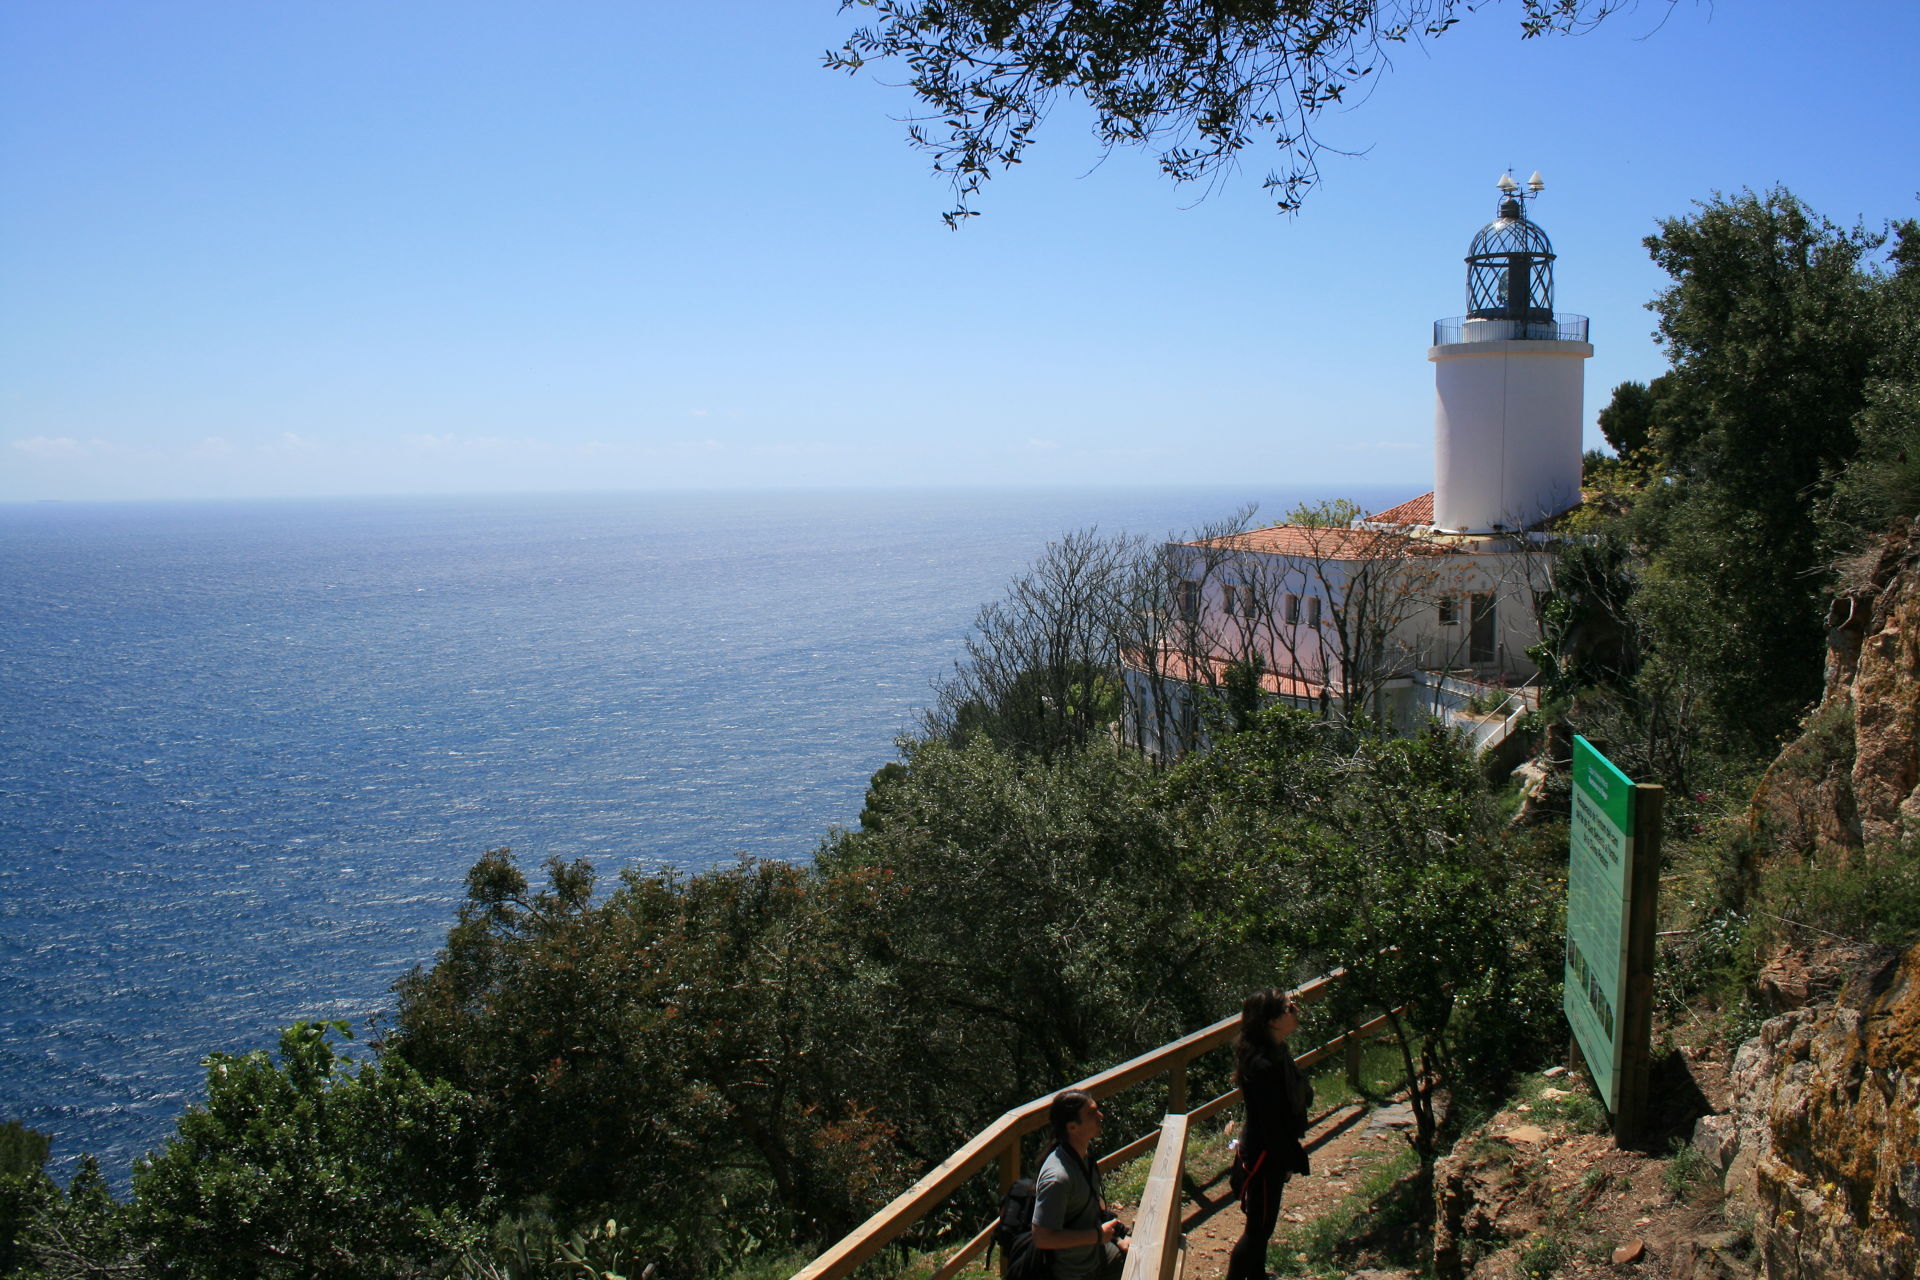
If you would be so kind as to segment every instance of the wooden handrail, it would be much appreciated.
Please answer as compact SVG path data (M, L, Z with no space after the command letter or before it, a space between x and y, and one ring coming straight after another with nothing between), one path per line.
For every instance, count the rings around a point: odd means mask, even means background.
M1186 1114L1167 1114L1159 1131L1158 1145L1136 1215L1122 1280L1173 1280L1181 1249L1184 1162L1190 1123Z
M1043 1127L1053 1093L1011 1109L832 1247L794 1274L791 1280L839 1280L898 1238L978 1172L999 1159L1003 1189L1018 1177L1018 1139ZM1170 1070L1182 1071L1189 1061L1230 1043L1238 1032L1241 1017L1237 1014L1069 1086L1102 1099ZM1323 998L1348 972L1340 967L1291 991L1295 1002L1305 1004ZM1158 1131L1100 1158L1098 1165L1104 1171L1140 1153L1159 1139ZM991 1232L983 1232L951 1258L938 1274L948 1275L987 1242Z

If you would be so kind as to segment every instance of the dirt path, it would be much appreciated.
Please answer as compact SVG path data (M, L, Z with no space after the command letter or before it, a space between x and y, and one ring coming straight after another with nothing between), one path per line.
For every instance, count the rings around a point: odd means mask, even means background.
M1312 1175L1290 1179L1283 1198L1278 1240L1292 1227L1319 1219L1338 1208L1358 1187L1368 1173L1383 1166L1406 1149L1405 1131L1412 1121L1403 1104L1377 1110L1365 1104L1349 1104L1318 1115L1308 1137ZM1200 1186L1190 1186L1185 1225L1188 1241L1187 1280L1217 1280L1226 1273L1229 1255L1243 1228L1243 1215L1229 1188L1226 1172L1230 1156L1224 1144L1229 1133L1220 1133L1204 1146L1193 1163Z

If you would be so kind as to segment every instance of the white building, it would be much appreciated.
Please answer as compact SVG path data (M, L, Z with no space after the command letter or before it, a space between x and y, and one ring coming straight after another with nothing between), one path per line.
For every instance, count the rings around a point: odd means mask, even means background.
M1475 236L1466 259L1468 314L1436 322L1427 358L1436 365L1435 490L1374 515L1338 512L1315 524L1286 524L1170 546L1176 597L1157 652L1131 655L1128 676L1133 730L1149 750L1174 753L1203 737L1200 702L1237 670L1271 696L1323 710L1362 705L1370 716L1408 731L1436 718L1471 732L1484 749L1498 744L1537 699L1528 650L1539 638L1536 602L1547 585L1543 527L1579 503L1584 361L1592 355L1585 317L1554 313L1551 242L1525 212L1528 198L1509 177L1501 178L1498 216ZM1534 195L1544 186L1536 173L1528 185Z

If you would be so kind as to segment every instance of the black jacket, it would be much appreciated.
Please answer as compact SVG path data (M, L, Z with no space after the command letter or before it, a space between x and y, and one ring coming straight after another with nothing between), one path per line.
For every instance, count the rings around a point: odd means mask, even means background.
M1241 1158L1250 1168L1256 1157L1265 1152L1268 1168L1287 1174L1309 1174L1308 1158L1301 1144L1306 1134L1313 1093L1311 1084L1295 1066L1291 1054L1282 1043L1272 1055L1257 1054L1247 1066L1247 1077L1242 1086L1247 1118L1240 1146Z

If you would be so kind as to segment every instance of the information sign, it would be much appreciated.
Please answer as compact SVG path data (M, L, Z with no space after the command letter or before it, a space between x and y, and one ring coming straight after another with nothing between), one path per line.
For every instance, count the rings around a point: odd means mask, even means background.
M1575 736L1568 883L1567 937L1563 1005L1575 1039L1610 1114L1619 1112L1630 1021L1627 1017L1630 927L1632 922L1635 785L1583 737Z

